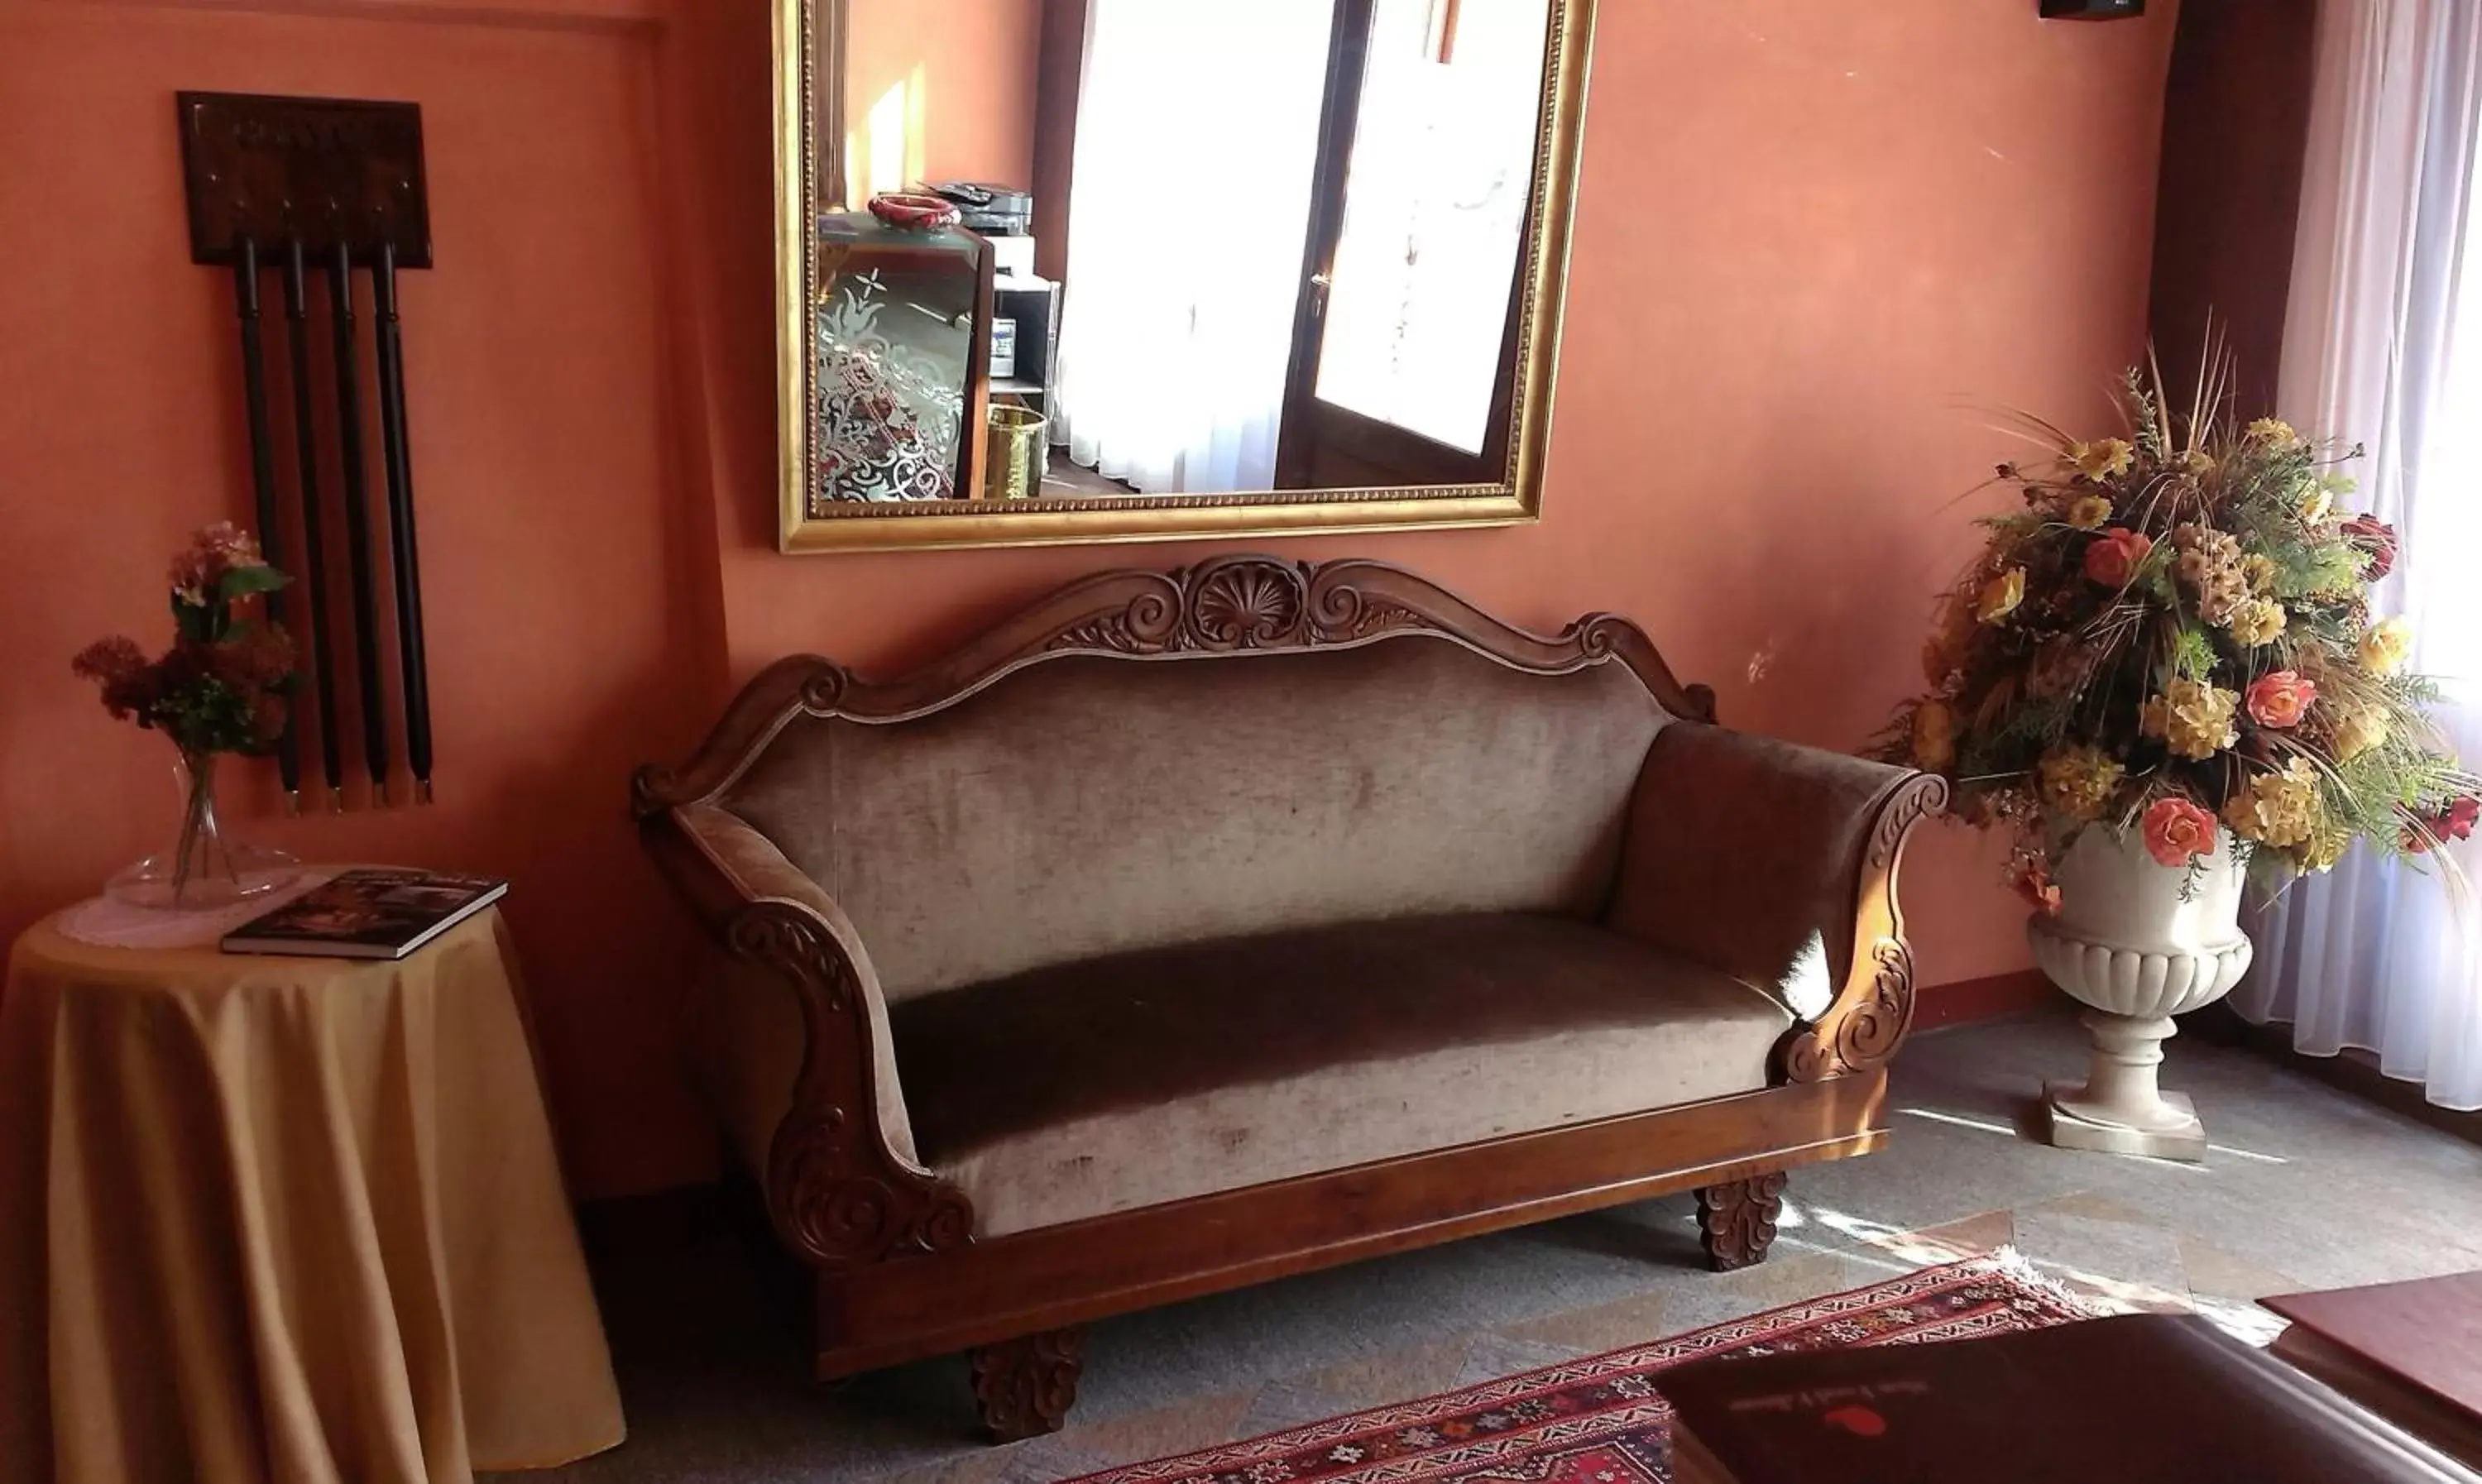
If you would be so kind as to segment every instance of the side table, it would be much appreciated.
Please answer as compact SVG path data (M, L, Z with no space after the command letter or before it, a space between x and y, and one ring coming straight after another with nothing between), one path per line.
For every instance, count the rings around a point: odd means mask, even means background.
M2345 1289L2265 1297L2259 1304L2292 1322L2273 1342L2270 1353L2482 1473L2482 1271Z
M486 911L400 963L89 946L41 922L15 942L0 1010L0 1455L12 1479L465 1484L474 1471L552 1466L616 1445L624 1434L618 1393L543 1107L506 932L497 911Z

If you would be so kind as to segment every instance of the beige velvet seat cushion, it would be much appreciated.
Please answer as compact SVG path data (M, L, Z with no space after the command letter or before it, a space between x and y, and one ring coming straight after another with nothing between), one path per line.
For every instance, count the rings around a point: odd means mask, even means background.
M1170 947L1050 968L904 1002L890 1013L898 1059L921 1157L972 1199L979 1234L990 1236L1518 1133L1763 1088L1770 1050L1792 1018L1760 992L1582 922L1540 914L1491 914L1382 921Z

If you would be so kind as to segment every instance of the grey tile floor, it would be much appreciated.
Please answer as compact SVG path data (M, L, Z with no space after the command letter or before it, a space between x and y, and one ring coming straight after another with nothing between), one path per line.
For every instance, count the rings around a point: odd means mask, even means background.
M1063 1434L1001 1449L976 1443L962 1362L930 1362L827 1389L809 1383L800 1337L765 1308L740 1250L722 1240L661 1271L608 1275L603 1297L632 1436L620 1449L563 1471L507 1477L596 1484L754 1484L778 1481L1031 1484L1219 1443L1659 1338L2011 1243L2046 1272L2104 1308L2195 1308L2244 1333L2272 1333L2256 1296L2482 1268L2482 1151L2245 1054L2176 1040L2166 1081L2195 1095L2215 1147L2202 1167L2054 1150L2029 1138L2036 1088L2082 1066L2082 1032L2063 1015L1916 1037L1897 1060L1890 1148L1867 1158L1795 1172L1775 1254L1764 1266L1719 1277L1701 1268L1689 1199L1666 1199L1227 1294L1094 1326L1079 1405Z

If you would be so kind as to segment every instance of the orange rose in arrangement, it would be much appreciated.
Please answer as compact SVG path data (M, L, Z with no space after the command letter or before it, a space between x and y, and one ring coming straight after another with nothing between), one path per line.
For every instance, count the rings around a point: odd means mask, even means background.
M2057 915L2063 908L2062 889L2050 879L2046 863L2039 855L2020 851L2012 860L2007 874L2007 881L2012 890L2036 911L2046 915Z
M2148 853L2162 866L2177 868L2184 867L2194 859L2213 853L2216 843L2216 816L2192 802L2178 797L2164 797L2149 808L2142 821L2142 834Z
M2401 846L2409 855L2425 854L2435 846L2471 838L2477 825L2482 823L2482 801L2469 796L2453 800L2435 813L2416 814L2403 829Z
M2253 720L2262 727L2275 729L2285 729L2298 726L2317 697L2317 686L2293 671L2277 671L2264 676L2251 685L2246 694L2246 707Z
M2106 531L2087 547L2084 556L2084 571L2089 580L2107 588L2120 589L2127 586L2137 568L2152 551L2152 542L2145 534L2123 527L2114 527Z

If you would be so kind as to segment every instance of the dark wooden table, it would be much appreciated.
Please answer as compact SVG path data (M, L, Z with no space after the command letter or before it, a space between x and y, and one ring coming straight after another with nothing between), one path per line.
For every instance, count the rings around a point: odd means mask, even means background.
M2363 1287L2271 1297L2259 1302L2292 1323L2272 1346L2272 1353L2470 1467L2482 1471L2482 1272Z

